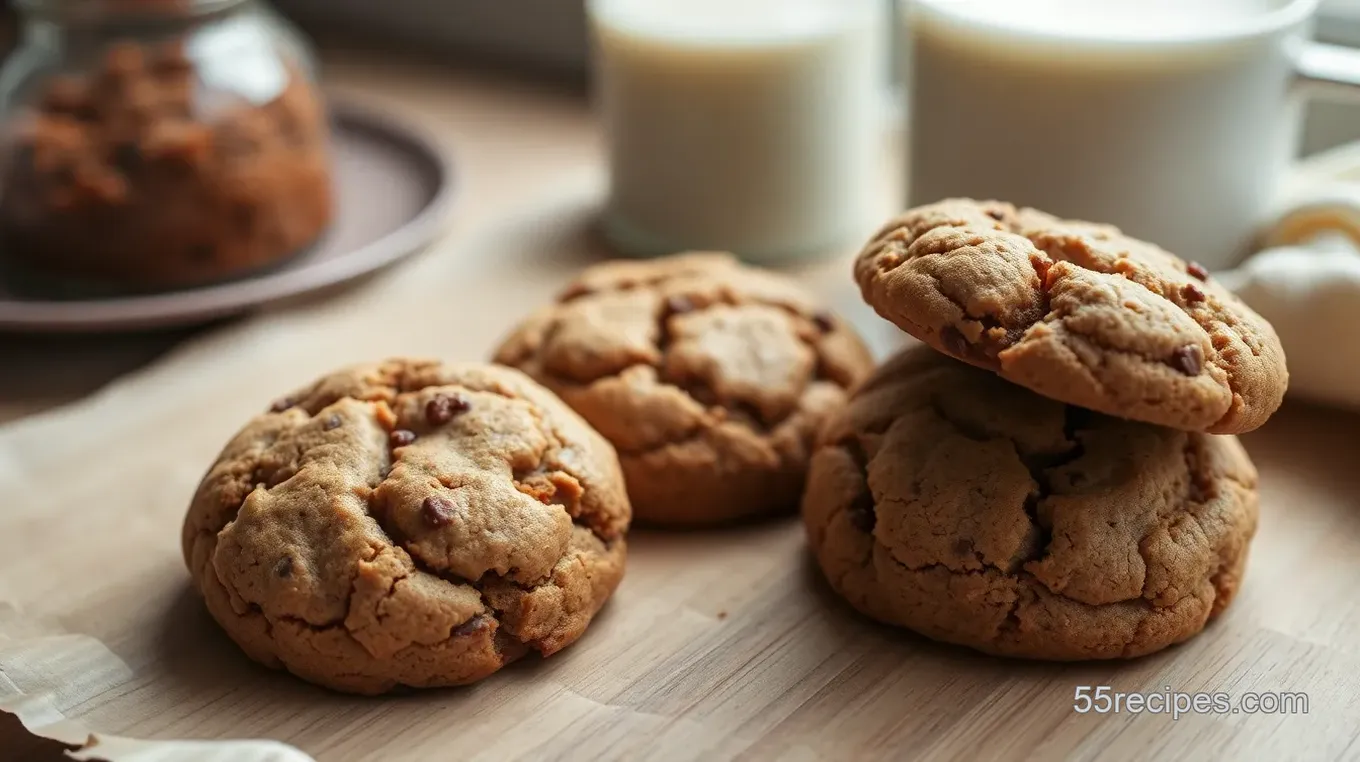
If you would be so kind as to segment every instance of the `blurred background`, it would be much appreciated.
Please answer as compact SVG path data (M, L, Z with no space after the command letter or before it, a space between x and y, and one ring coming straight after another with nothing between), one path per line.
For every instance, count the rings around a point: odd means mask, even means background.
M457 62L478 61L484 65L511 67L527 75L586 82L590 63L585 0L398 0L375 4L366 0L275 0L274 6L323 44L363 45L431 59L445 58ZM1305 123L1304 152L1311 153L1360 139L1360 104L1319 103L1311 109ZM1323 0L1316 34L1320 41L1360 48L1360 0ZM13 42L15 26L14 0L0 0L4 12L3 43L7 49ZM897 17L899 5L893 0L882 0L887 14ZM903 63L898 60L889 75L898 80Z
M561 150L592 152L609 138L597 134L609 119L608 109L590 112L591 69L590 18L585 0L393 0L377 3L366 0L276 0L268 4L293 23L317 54L297 57L302 64L318 63L320 90L329 91L336 81L326 73L339 68L341 88L352 91L392 85L406 105L415 105L447 76L451 105L432 108L436 119L424 118L424 127L446 133L437 141L463 161L472 147L457 145L460 123L513 118L513 110L505 110L490 119L466 93L531 89L547 108L570 114L577 131ZM124 372L141 366L177 343L202 331L202 321L176 328L163 325L156 332L129 331L113 336L26 334L22 331L0 332L0 422L76 399ZM314 238L325 219L324 176L310 170L296 146L308 146L305 129L300 144L297 137L267 161L257 162L263 173L293 161L286 173L293 185L277 184L273 208L285 210L290 226L281 222L266 230L276 250L264 251L249 237L237 241L241 263L269 262ZM905 118L911 132L909 110L900 85L909 80L909 63L901 42L910 36L902 31L903 6L893 0L863 0L879 6L883 15L876 26L884 45L876 69L877 85L899 84L899 88L881 87L889 119L881 125L869 118L858 121L881 126L898 153L905 153L897 123ZM1304 155L1318 154L1360 140L1360 99L1309 100L1301 123L1299 141ZM1360 0L1324 0L1313 26L1317 40L1360 51ZM858 156L833 150L865 125L820 121L826 135L807 134L799 138L818 142L828 164L869 164L876 174L899 157L882 153L876 138ZM266 119L241 119L242 131L289 133L312 107L306 93L285 99ZM869 203L842 201L845 205L871 207L874 215L881 214L875 203L890 207L900 204L901 185L895 180L890 194L879 193L877 182L864 183L863 173L827 174L826 167L801 167L802 177L829 177L878 196ZM233 274L199 262L181 272L159 274L181 278L172 282L140 284L162 289L218 284L208 278ZM788 199L782 212L786 219L805 220L804 208L819 208L844 194L829 192ZM9 51L15 42L19 16L14 0L0 0L0 48ZM842 225L852 232L834 245L821 246L817 257L829 251L841 256L848 250L844 240L853 241L867 229L861 219ZM346 233L339 241L328 239L339 255L368 240L361 235ZM336 170L338 194L344 197L344 178L365 170L359 165L342 163ZM826 111L825 105L838 102L815 94L803 106L810 115ZM792 182L775 172L766 178L766 187L814 186L818 183ZM398 87L403 71L420 71L421 86ZM252 209L240 210L239 199L222 199L223 208L252 219ZM388 127L405 128L407 115L398 110L389 115ZM391 193L373 194L350 188L350 198L390 199ZM838 210L824 221L826 230L847 219L845 210ZM535 150L555 150L543 145L546 137L526 130ZM654 186L664 186L655 167L641 166ZM769 264L791 265L811 258L771 257ZM288 206L294 198L315 198L316 203L303 209ZM163 197L172 201L181 196L172 184L161 188ZM212 220L222 216L210 204L197 211ZM28 3L60 8L65 0L42 0ZM268 184L267 178L249 186L257 197ZM367 77L365 69L380 61L382 73ZM504 156L514 136L501 135L505 144L497 146ZM173 238L174 231L150 236L153 241ZM1355 295L1344 295L1337 303L1356 304ZM798 153L797 146L775 146L790 155ZM1289 322L1275 315L1268 315L1278 327ZM394 210L392 228L397 229L401 210ZM621 161L613 161L617 186ZM116 195L117 186L95 188ZM0 282L0 308L7 293ZM647 62L639 58L636 68L645 70ZM180 139L178 151L192 146ZM605 149L604 163L610 163L610 149ZM10 151L11 156L28 156L23 151ZM414 62L407 70L397 62ZM789 121L820 122L814 118ZM1360 400L1360 389L1350 395ZM166 6L185 1L167 0ZM113 159L129 157L115 152ZM1272 294L1257 297L1268 302ZM1291 361L1297 350L1290 346ZM56 251L72 248L61 244ZM58 231L69 237L70 229Z
M277 0L276 6L310 32L415 50L436 56L452 52L521 67L540 74L563 75L585 81L588 68L587 24L584 0L394 0L377 5L367 0ZM1312 108L1304 124L1304 151L1308 154L1360 139L1360 104L1319 103ZM1360 0L1323 0L1316 35L1320 41L1360 48ZM893 0L882 0L888 15L896 17L899 5ZM893 79L900 79L901 60L892 69Z
M585 0L393 0L377 4L364 0L277 0L276 6L306 30L329 39L340 39L421 52L433 56L453 54L514 66L538 75L563 76L585 81L589 64ZM1321 103L1312 108L1304 127L1304 153L1311 153L1360 139L1360 105ZM1360 48L1360 0L1323 0L1317 31L1318 40ZM882 0L888 14L896 17L899 5L892 0ZM891 75L898 79L900 60Z

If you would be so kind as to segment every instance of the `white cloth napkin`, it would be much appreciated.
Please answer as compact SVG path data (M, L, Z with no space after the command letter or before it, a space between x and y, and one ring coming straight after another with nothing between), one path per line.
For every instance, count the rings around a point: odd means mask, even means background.
M1360 145L1351 145L1308 159L1298 170L1290 196L1293 211L1283 216L1263 238L1265 248L1237 269L1215 275L1276 328L1286 352L1290 374L1289 395L1360 410Z

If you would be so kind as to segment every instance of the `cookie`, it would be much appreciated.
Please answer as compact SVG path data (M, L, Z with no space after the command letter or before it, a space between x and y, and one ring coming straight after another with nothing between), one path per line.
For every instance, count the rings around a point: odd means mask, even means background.
M227 445L200 485L188 511L182 536L185 560L211 614L253 660L336 690L374 694L395 688L455 685L477 681L529 652L550 656L578 639L622 578L630 511L615 453L610 445L554 396L514 370L484 365L397 360L334 372L250 421Z
M1045 398L918 345L887 362L829 422L811 466L802 512L811 548L832 587L862 613L936 639L999 655L1055 660L1140 657L1194 636L1230 603L1239 588L1258 516L1255 469L1235 437L1180 431L1106 416Z
M1272 327L1199 267L1106 225L1064 220L1004 203L951 200L911 210L890 222L866 247L855 262L855 276L865 298L881 315L934 348L1052 398L1113 415L1191 431L1242 433L1260 426L1280 406L1288 381L1284 352Z
M796 510L817 427L846 399L846 390L871 369L872 360L855 332L787 278L741 265L726 254L692 253L658 260L613 262L589 268L550 305L521 324L496 352L496 362L518 367L558 394L617 447L637 519L663 525L703 525Z

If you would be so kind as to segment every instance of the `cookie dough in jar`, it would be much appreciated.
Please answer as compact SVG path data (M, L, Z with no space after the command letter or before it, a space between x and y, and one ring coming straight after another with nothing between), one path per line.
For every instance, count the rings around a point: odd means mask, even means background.
M23 43L0 72L0 105L4 141L0 159L0 261L13 280L42 287L90 285L140 291L190 287L238 277L274 266L308 248L326 231L333 209L327 121L307 48L271 10L252 0L23 0Z

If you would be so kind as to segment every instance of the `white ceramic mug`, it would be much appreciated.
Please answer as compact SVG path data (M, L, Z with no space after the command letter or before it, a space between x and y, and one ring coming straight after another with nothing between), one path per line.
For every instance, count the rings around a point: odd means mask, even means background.
M1320 84L1360 89L1360 52L1309 41L1317 0L904 0L902 18L910 87L907 195L913 205L953 196L1003 199L1069 217L1110 223L1212 269L1230 268L1249 254L1259 232L1293 210L1316 202L1360 208L1353 195L1306 187L1303 197L1284 197L1305 99Z

